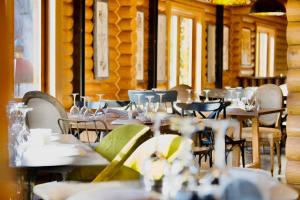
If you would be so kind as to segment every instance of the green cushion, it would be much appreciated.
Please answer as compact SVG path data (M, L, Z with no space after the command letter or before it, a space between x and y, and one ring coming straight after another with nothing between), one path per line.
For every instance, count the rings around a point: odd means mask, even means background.
M72 171L67 174L66 180L78 181L85 182L90 182L106 167L104 166L86 166L82 167L75 167Z
M95 151L102 155L105 158L110 161L112 161L115 157L128 142L139 132L143 130L146 132L149 130L149 127L139 124L127 124L129 125L124 125L117 128L113 130L105 137L102 140L96 148Z

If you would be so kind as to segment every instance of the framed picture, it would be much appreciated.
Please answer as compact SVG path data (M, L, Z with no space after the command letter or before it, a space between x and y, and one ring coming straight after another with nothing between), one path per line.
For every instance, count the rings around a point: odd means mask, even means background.
M243 28L242 31L242 48L241 52L242 62L241 60L242 66L252 66L251 59L251 30L249 29Z
M166 36L167 32L166 28L167 26L166 15L164 14L159 14L158 17L158 30L157 49L157 80L158 82L162 82L166 81Z
M96 79L105 79L109 78L109 71L108 44L108 4L106 1L102 0L95 0L94 9L94 25L95 23L94 30L94 74Z
M136 70L136 80L141 81L145 80L144 79L144 12L140 11L137 11L137 17L136 15L137 25L137 45Z

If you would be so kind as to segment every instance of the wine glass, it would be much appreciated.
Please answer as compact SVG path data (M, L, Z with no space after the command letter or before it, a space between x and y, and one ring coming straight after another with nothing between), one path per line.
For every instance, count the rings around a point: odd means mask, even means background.
M104 94L96 94L98 97L98 107L95 113L95 116L103 114L103 111L102 98Z
M79 93L74 93L72 94L73 96L73 105L70 110L70 114L73 115L78 115L79 113L79 109L76 104L76 97L78 94Z
M192 89L186 89L186 90L188 93L188 98L186 103L190 104L191 102L192 104Z
M208 102L209 100L208 94L210 90L206 89L204 90L203 90L205 97L205 98L204 102Z
M87 110L86 101L87 97L85 96L80 97L83 99L83 105L80 110L79 113L80 115L84 115L85 111Z
M154 96L152 95L144 97L148 100L148 102L146 108L146 113L148 114L153 112L152 98L153 100Z
M158 96L159 94L159 100L158 105L157 112L166 112L167 111L166 107L162 101L163 96L167 93L157 93Z
M93 111L87 106L87 107L83 115L85 117L89 117L94 115ZM86 100L87 104L90 102L91 98L90 97L86 97Z
M144 94L139 93L134 95L137 96L137 106L136 104L137 108L137 111L140 112L142 111L141 102L141 96Z

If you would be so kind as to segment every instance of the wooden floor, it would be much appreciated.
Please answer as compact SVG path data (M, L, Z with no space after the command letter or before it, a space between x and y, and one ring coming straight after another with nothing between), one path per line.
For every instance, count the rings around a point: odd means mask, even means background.
M282 150L281 155L281 174L278 174L278 168L277 155L275 152L274 159L274 171L273 176L283 183L286 183L285 173L286 165L286 159L285 155L284 150ZM270 169L270 159L269 148L265 147L263 148L261 148L261 168L271 174ZM252 157L251 148L249 147L248 146L245 150L245 156L246 164L251 163L252 161ZM201 166L201 170L208 170L209 168L209 164L207 160L205 163L204 159L202 159Z

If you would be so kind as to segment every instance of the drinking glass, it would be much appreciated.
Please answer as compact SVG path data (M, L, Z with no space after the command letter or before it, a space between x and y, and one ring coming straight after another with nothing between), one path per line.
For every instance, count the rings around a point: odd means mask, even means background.
M208 94L210 90L206 89L204 90L203 90L205 97L205 98L204 102L208 102L209 100Z
M95 112L95 116L97 116L103 114L103 111L102 98L104 94L96 94L98 97L98 107L96 111Z
M190 104L191 102L192 104L192 89L186 89L186 90L188 93L188 99L186 103Z
M166 112L167 110L166 106L165 105L162 101L163 96L167 93L157 93L158 96L159 94L159 100L158 105L157 112Z
M78 94L79 93L74 93L72 94L73 96L73 105L70 110L70 114L73 115L78 115L79 113L79 109L76 104L76 97Z
M87 109L86 102L87 97L85 96L80 97L83 99L83 105L80 110L79 114L81 115L85 115L84 114Z
M93 111L87 106L87 107L83 115L85 117L89 117L94 115ZM86 100L87 104L90 102L91 98L90 97L86 97Z

